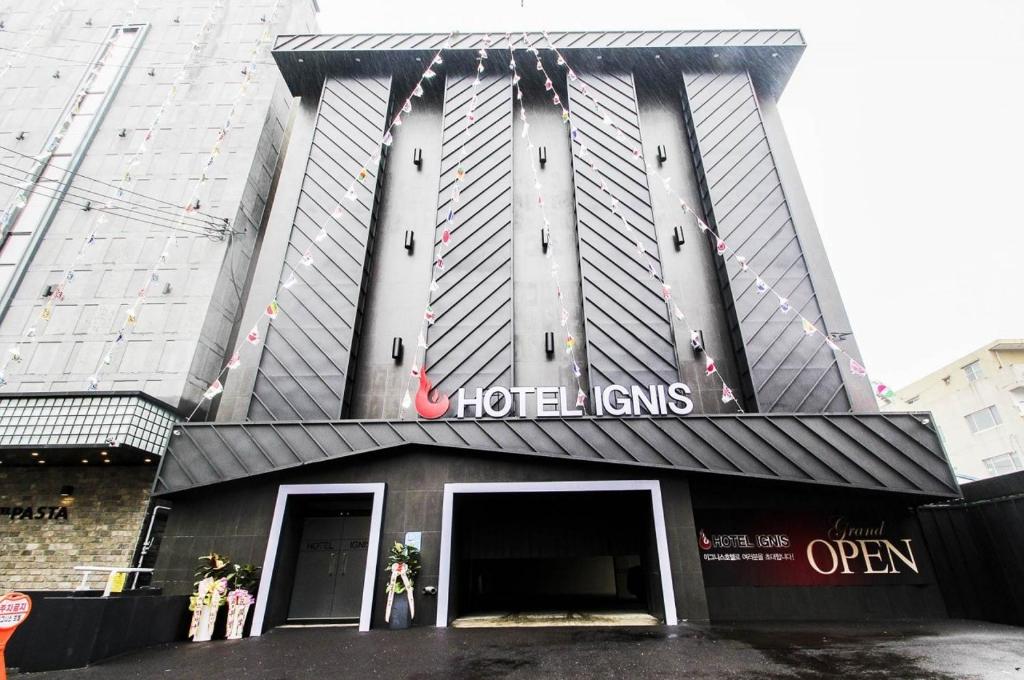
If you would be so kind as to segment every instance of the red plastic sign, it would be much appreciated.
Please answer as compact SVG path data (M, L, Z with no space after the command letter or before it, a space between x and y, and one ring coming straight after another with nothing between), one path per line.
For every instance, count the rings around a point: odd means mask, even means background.
M25 621L31 612L32 605L30 596L17 592L9 592L0 598L0 680L7 680L6 671L6 663L4 657L4 650L9 639L17 627Z

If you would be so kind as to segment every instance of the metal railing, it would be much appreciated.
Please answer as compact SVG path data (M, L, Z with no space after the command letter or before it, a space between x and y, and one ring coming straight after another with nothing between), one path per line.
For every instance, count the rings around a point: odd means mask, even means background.
M107 578L105 587L102 597L109 597L115 584L115 578L117 574L122 573L126 574L135 573L150 573L154 570L150 568L124 567L116 567L92 565L88 566L74 566L74 570L82 573L82 579L75 591L80 591L89 590L88 579L94 573L107 573Z

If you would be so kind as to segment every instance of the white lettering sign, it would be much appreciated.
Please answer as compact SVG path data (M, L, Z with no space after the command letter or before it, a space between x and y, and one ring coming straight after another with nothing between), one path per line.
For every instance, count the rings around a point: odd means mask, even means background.
M576 406L576 395L565 387L493 387L486 390L478 387L474 390L458 389L456 401L456 418L482 418L527 417L528 397L532 399L537 418L562 417L580 417L586 414L585 408ZM593 392L594 413L598 416L687 415L693 411L690 388L684 383L674 383L670 385L630 386L611 385L604 388L596 387Z

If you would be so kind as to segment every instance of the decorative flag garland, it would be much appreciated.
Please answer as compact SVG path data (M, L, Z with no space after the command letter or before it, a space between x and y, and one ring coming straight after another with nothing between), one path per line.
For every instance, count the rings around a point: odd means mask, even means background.
M466 125L460 157L455 169L455 182L450 201L452 206L447 215L447 225L435 250L427 304L417 344L417 350L410 375L410 389L412 379L419 377L419 350L423 350L424 360L427 347L426 330L436 319L436 315L428 302L439 289L437 275L445 269L444 254L450 249L458 202L467 170L464 165L466 155L465 141L476 118L476 94L490 43L488 39L484 48L478 51L476 77L473 84L472 95L466 113ZM450 47L451 33L448 39L432 60L382 135L381 145L371 158L360 166L345 194L346 200L357 201L359 196L356 185L364 183L386 147L393 143L393 129L401 124L401 115L412 113L412 99L422 96L424 82L435 76L434 66L442 63L441 53ZM599 187L611 200L610 210L622 224L626 235L633 236L633 230L615 198L610 193L602 171L593 160L587 160L588 148L579 140L580 132L573 123L571 113L555 91L551 98L553 105L560 107L563 121L570 125L572 141L578 145L577 157L587 165L600 177ZM742 271L749 271L754 278L758 295L772 291L779 299L779 309L784 315L792 309L787 299L779 294L750 266L746 258L735 253L726 242L715 234L715 248L717 254L725 259L731 254L738 262ZM637 250L640 257L647 260L647 267L652 278L662 286L662 296L675 318L685 324L690 333L691 342L699 342L699 336L689 325L685 316L672 298L670 286L665 284L643 246L642 241L638 240ZM604 124L612 128L616 137L620 139L624 136L610 116L591 93L587 85L583 83L545 33L549 48L557 57L557 63L567 69L569 81L578 81L581 90L595 105ZM805 335L821 334L832 350L849 358L851 374L867 377L867 370L851 356L835 344L829 336L798 312L793 318L800 318ZM528 149L533 147L519 82L521 78L517 72L510 39L510 68L522 119L522 136L527 139ZM122 343L137 320L138 308L145 297L148 281L127 315L126 321L115 337L112 348ZM240 345L233 353L221 373L204 393L204 399L212 399L224 389L220 381L226 371L238 367L241 362L239 354ZM575 338L566 330L565 344L578 385L577 405L582 406L587 397L581 386L579 366L574 354ZM661 179L666 192L677 198L684 213L693 214L701 231L714 233L672 188L667 178L663 178L657 170L648 165L648 170ZM722 384L722 403L735 402L734 394L722 377L713 359L703 347L706 360L706 376L717 375ZM562 326L567 328L568 312L562 299L557 266L552 254L553 247L549 238L548 257L552 259L552 273L559 303ZM550 234L538 173L531 155L531 168L546 233ZM545 76L545 91L554 91L554 86L543 65L536 47L530 46L528 50L536 56L537 69ZM872 381L873 392L881 399L893 398L892 390L883 384ZM230 128L230 117L222 130L206 167L210 166L219 151L219 145ZM275 299L267 307L264 314L272 324L280 309ZM399 413L400 420L411 405L411 392L407 387ZM258 344L260 340L258 321L245 339L251 344ZM90 389L96 389L102 365L110 364L108 351L97 374L90 378ZM293 269L282 284L283 288L291 288L297 280ZM9 349L7 361L20 361L20 348ZM252 62L240 89L243 94L256 65ZM312 264L312 255L307 250L301 262L307 266ZM634 147L632 155L643 164L643 155L640 149ZM331 214L334 219L340 218L342 207L340 203ZM316 242L326 236L326 230L322 227ZM184 214L193 212L191 200ZM199 187L207 180L205 168ZM167 257L166 248L160 259L161 264ZM238 97L231 110L232 116L236 109ZM168 240L170 246L174 246L174 236ZM261 38L254 55L265 40ZM276 17L278 9L276 2L273 13ZM198 186L192 197L198 196ZM188 419L198 411L198 405ZM0 372L0 386L4 377ZM737 409L742 412L740 405L736 402Z
M660 179L667 194L676 199L684 214L692 215L698 228L706 238L709 233L715 237L715 252L725 260L731 255L742 271L754 277L756 294L762 296L770 292L778 299L777 310L784 316L795 310L790 301L766 282L764 275L751 266L748 258L737 252L719 235L714 231L671 185L670 180L662 175L653 164L646 164L647 171ZM830 335L797 310L792 319L799 320L805 336L820 335L831 350L847 359L849 372L853 375L867 379L876 398L886 401L892 401L896 398L893 390L884 383L870 379L867 369L856 359L837 344Z
M228 361L206 391L200 401L185 420L190 422L202 405L203 401L216 397L223 389L221 381L229 370L235 369L241 365L241 351L246 343L258 346L262 340L260 329L260 320L267 318L267 329L279 315L281 308L276 298L269 302L243 341L237 345ZM381 146L390 146L393 142L392 128L401 124L400 117L403 113L407 114L412 111L412 99L422 97L424 93L423 83L436 75L434 67L444 62L441 55L444 50L449 49L451 40L454 34L450 33L443 46L436 53L404 102L399 112L385 130L377 150L362 164L356 176L364 178L369 175L367 168L374 166L374 159L380 160ZM290 289L310 285L305 281L300 279L295 268L291 268L279 284L281 288ZM309 268L315 263L311 247L303 253L299 263ZM339 203L332 211L331 216L332 220L340 220L345 209ZM328 236L326 226L322 225L314 241L319 242ZM353 184L346 192L346 199L351 200L359 199ZM421 331L419 346L425 348L424 335ZM436 290L436 281L431 281L431 291ZM427 312L432 314L428 305ZM350 194L356 195L353 199Z
M31 178L0 217L0 229L5 229L13 220L18 210L25 205L37 178L42 174L79 111L91 85L113 50L114 42L138 10L142 0L134 0L124 19L105 41L101 54L86 75L82 87L76 95L67 114L45 150L34 158L34 165L29 174ZM185 61L172 83L167 95L155 114L140 145L129 158L115 188L116 199L127 203L128 210L134 207L130 189L135 183L134 169L140 165L163 116L174 100L179 86L185 81L189 69L199 55L207 38L224 5L224 0L215 0L205 20L193 39ZM78 266L97 239L97 230L109 221L107 211L115 205L109 197L103 204L96 206L97 215L90 224L80 247L40 311L38 319L25 330L25 338L29 342L42 335L56 311L56 303L65 300L67 289L74 280ZM6 383L5 377L10 361L9 356L0 369L0 388ZM134 326L135 316L133 308L126 323ZM95 389L99 382L90 380L89 389ZM158 275L152 272L153 282L158 281Z
M638 257L645 263L651 279L660 285L662 296L673 318L685 325L692 344L699 335L690 325L688 319L672 297L671 288L662 278L642 242L630 224L618 201L610 192L606 178L595 160L591 158L570 110L563 105L556 93L552 98L552 105L560 107L563 121L569 125L571 142L577 150L577 158L592 171L601 191L610 198L609 208L622 227L625 234L631 241L636 237ZM603 123L613 129L616 138L621 140L625 137L615 124L613 119L590 92L590 88L580 78L553 44L545 31L544 36L547 40L549 49L555 54L557 63L567 70L567 79L578 83L582 93L592 101ZM722 385L721 399L723 403L733 402L740 413L745 412L717 368L717 364L706 347L702 347L706 362L706 377L716 375ZM536 47L532 46L528 49L536 58L537 70L543 73L546 83L552 80L543 63ZM642 151L635 147L631 153L635 159L642 159ZM528 43L528 38L523 34L524 41Z
M450 195L449 208L440 241L435 248L426 305L411 370L398 412L398 419L403 419L406 411L413 405L412 390L413 381L420 378L420 366L425 366L427 347L426 339L428 328L435 323L437 316L430 304L440 287L438 281L439 273L445 271L444 254L451 249L457 208L461 198L462 186L468 173L464 163L467 157L466 140L470 137L472 125L476 120L477 93L481 82L480 78L485 69L484 62L488 57L487 49L491 42L489 37L485 36L484 47L478 50L477 54L474 80L471 85L470 96L465 113L465 125L458 159L455 165L454 176L454 184Z
M664 177L652 164L645 164L648 171L661 180L666 192L677 199L684 213L688 213L693 215L700 230L705 234L712 233L715 237L715 252L725 260L731 252L743 271L750 272L755 278L755 288L758 294L762 295L770 291L778 297L778 310L783 314L787 314L792 308L788 299L779 293L765 281L762 275L750 267L748 258L736 253L717 233L713 231L671 186L669 179ZM841 354L849 360L851 374L867 377L867 370L848 353L837 345L828 334L820 329L798 312L793 318L799 318L807 335L814 333L822 335L830 349ZM558 63L567 69L569 80L576 81L578 77L555 46L546 31L543 34L549 49L556 54ZM868 379L875 395L887 399L894 397L893 391L886 384ZM586 84L581 82L581 90L596 106L600 115L602 111L600 104L590 92ZM614 129L616 138L621 140L624 136L607 114L603 114L604 122ZM642 151L638 148L634 148L632 156L644 164ZM538 60L538 71L543 67Z
M200 193L209 179L210 168L221 153L222 144L230 131L235 117L241 109L241 104L257 71L257 58L261 50L270 42L272 35L270 26L275 22L280 9L281 0L276 0L266 19L266 27L250 52L250 62L242 71L243 76L224 122L219 130L215 141L202 168L199 179L195 184L187 202L183 207L179 216L179 224L185 220L187 216L197 210ZM88 389L93 390L98 389L99 377L106 365L111 365L113 352L121 345L125 345L128 337L133 330L142 306L153 283L159 281L159 267L166 262L176 245L176 237L172 234L166 241L158 260L148 273L145 280L128 312L127 319L118 330L103 352L99 364L89 380ZM224 0L216 0L216 4L222 4Z
M569 329L570 315L563 296L559 268L555 254L555 243L551 236L550 223L545 206L537 163L532 152L535 147L529 131L529 126L523 93L520 84L521 78L516 65L511 36L507 34L509 54L509 64L516 101L519 107L519 115L522 125L521 135L527 142L527 156L530 162L530 169L542 221L542 228L547 240L546 258L550 260L550 268L559 314L559 321L564 333L566 352L577 387L576 406L582 408L586 405L587 393L583 388L582 371L576 355L575 340ZM545 90L552 90L551 81L547 80L545 84Z
M441 48L437 50L411 91L385 129L380 142L372 156L362 163L346 190L344 198L351 202L359 201L359 193L356 186L364 185L370 173L370 168L378 166L385 148L390 147L393 142L394 128L402 125L402 116L413 112L413 100L422 97L424 93L424 83L435 77L434 67L443 63L442 52L450 47L455 32L451 32L447 37ZM339 220L344 210L340 203L332 210L332 217ZM366 189L372 193L372 189Z

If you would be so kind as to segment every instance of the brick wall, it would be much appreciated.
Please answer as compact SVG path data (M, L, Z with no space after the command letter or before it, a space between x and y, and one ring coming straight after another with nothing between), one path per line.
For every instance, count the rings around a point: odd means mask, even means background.
M8 514L0 515L0 593L8 590L73 589L80 580L73 571L75 565L129 566L144 518L155 468L149 466L92 468L50 467L16 467L0 468L0 508L60 506L60 490L63 485L74 485L74 504L68 509L68 519L18 519ZM90 582L95 588L103 585L103 578L95 575Z

